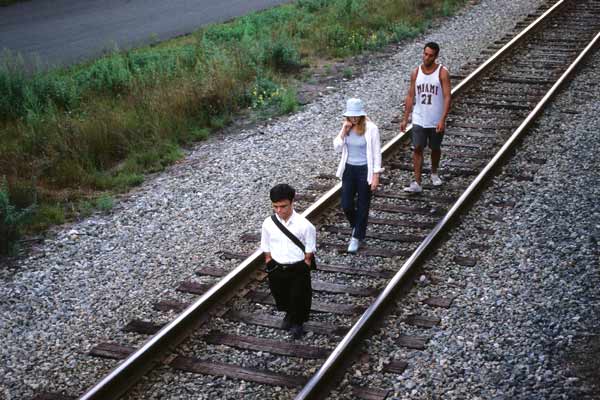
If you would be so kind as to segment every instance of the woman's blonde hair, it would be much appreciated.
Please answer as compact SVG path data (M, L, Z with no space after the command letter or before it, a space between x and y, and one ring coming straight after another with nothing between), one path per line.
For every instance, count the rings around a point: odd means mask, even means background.
M359 116L359 121L354 128L356 133L359 135L363 135L365 133L366 129L367 116L363 115L364 116ZM347 117L345 118L349 120L350 117Z

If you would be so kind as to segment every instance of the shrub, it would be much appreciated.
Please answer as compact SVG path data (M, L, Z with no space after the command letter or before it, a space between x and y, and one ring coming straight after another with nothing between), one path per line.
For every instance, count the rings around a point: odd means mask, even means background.
M26 209L29 207L35 206L37 204L39 195L35 183L35 178L30 181L22 181L18 180L11 182L10 187L7 186L7 190L10 194L10 202L18 209Z
M389 41L388 36L385 31L381 30L371 34L367 39L365 46L368 49L373 50L378 49L386 45Z
M283 36L279 36L266 44L263 55L263 63L278 71L287 72L298 70L301 66L301 58L298 50L293 41L289 37Z
M140 185L144 180L143 174L129 171L120 171L114 176L109 173L96 173L91 176L89 184L96 189L101 190L107 190L124 191L132 187Z
M114 205L114 200L110 195L104 194L99 197L96 201L96 207L101 211L107 213L113 209Z
M251 107L256 109L261 108L267 105L271 102L271 99L274 95L279 93L279 86L269 78L265 76L258 76L255 81L253 85L249 88L249 92L247 95L250 100Z
M368 5L366 0L335 0L334 6L336 17L341 20L348 21L352 21L357 25L361 25L360 22L363 18L365 11L367 11L367 5Z
M169 79L183 74L187 71L191 71L194 67L196 63L196 51L195 46L188 45L180 48L157 49L132 52L127 55L128 66L132 77L147 84L155 84L164 79Z
M349 41L350 35L348 31L339 23L335 23L325 27L322 32L323 32L325 48L327 50L333 50L334 53L342 54L347 45ZM341 49L337 51L336 49Z
M55 225L64 223L65 219L64 211L60 204L48 204L40 206L37 216L38 221L45 223L49 225Z
M332 0L298 0L297 2L297 6L302 9L306 9L306 11L310 13L314 13L323 9L327 7L331 4Z
M414 37L418 35L421 29L418 27L412 26L403 21L393 25L390 29L391 33L391 39L394 41L399 41L405 39Z
M99 92L109 92L113 94L120 94L124 93L131 87L132 81L132 74L128 67L127 61L123 55L119 54L112 54L112 55L102 58L94 62L90 67L83 70L79 73L75 77L80 87L93 89Z
M32 72L31 76L27 76L27 69L22 58L5 50L0 57L0 119L11 120L29 115L40 115L54 107L70 110L78 106L80 99L80 92L72 78L57 72L43 74Z
M25 70L22 58L13 56L9 51L4 51L0 57L0 118L7 120L24 115L23 100L26 83Z
M18 210L12 203L10 199L10 196L6 179L3 179L2 185L0 187L0 254L12 254L16 248L16 242L20 236L21 232L20 231L22 226L30 215L31 209Z
M285 89L279 97L279 113L286 114L295 112L299 109L299 104L298 100L297 93L293 88L288 88L290 89Z
M76 211L77 213L80 218L85 218L91 216L93 212L94 207L92 203L90 201L86 200L81 200L77 202Z
M30 83L34 96L38 98L41 103L44 111L48 105L52 104L57 107L67 110L71 110L77 107L80 101L80 91L72 77L55 74L49 74L45 75L37 75Z
M189 136L192 141L199 141L206 140L209 136L211 131L207 128L197 128L197 127L190 130Z
M141 173L122 172L117 174L112 181L112 188L117 189L115 190L123 191L133 187L141 185L144 181L144 175Z

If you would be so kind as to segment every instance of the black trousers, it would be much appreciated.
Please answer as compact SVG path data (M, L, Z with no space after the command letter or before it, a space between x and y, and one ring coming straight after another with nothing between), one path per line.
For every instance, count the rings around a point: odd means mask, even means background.
M288 313L292 324L301 324L308 321L311 306L312 296L312 289L309 268L303 260L297 263L284 265L280 264L273 271L268 274L269 283L269 287L275 300L277 309Z

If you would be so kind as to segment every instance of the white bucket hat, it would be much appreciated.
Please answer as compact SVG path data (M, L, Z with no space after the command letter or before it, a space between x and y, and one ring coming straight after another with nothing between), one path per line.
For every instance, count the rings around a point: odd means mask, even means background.
M351 98L347 100L346 106L346 110L343 116L348 117L367 116L362 100L355 98Z

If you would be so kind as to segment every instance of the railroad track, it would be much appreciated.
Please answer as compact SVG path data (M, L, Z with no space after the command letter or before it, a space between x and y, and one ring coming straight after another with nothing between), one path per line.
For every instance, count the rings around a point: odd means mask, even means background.
M135 320L123 327L134 341L145 341L137 348L126 343L101 343L92 349L91 355L122 361L104 378L80 398L85 399L117 398L129 390L129 398L144 398L145 391L156 390L156 384L132 385L148 373L150 381L161 382L160 375L184 370L205 381L208 391L211 379L228 378L233 393L243 379L245 391L258 384L273 394L268 398L322 398L335 387L344 368L355 356L363 338L404 290L408 291L420 264L460 212L477 194L488 176L496 169L567 76L599 40L600 20L600 1L560 1L516 26L521 32L492 46L489 58L465 65L465 71L454 76L453 109L448 121L441 170L445 183L440 189L427 185L421 195L404 194L400 189L411 180L412 168L406 134L397 135L383 147L386 173L372 203L367 243L356 256L345 253L349 230L342 214L335 205L341 186L332 175L319 175L306 193L301 193L295 204L317 225L319 270L312 275L314 293L311 320L304 326L308 333L301 341L292 341L280 327L282 314L275 311L261 267L262 255L256 248L258 234L252 231L243 236L232 251L222 253L220 264L199 266L196 278L181 283L173 297L155 302L156 320ZM355 387L350 390L356 398L385 399L388 393L385 389ZM423 330L439 324L439 319L425 314L414 314L405 321ZM415 334L393 339L400 345L417 349L426 346L426 336ZM393 360L382 367L383 373L400 373L407 366L403 360ZM425 303L435 307L450 307L452 297L430 297ZM456 257L458 264L472 265L475 261L467 257ZM531 179L530 175L516 170L513 179ZM246 352L254 355L240 365L239 355Z

